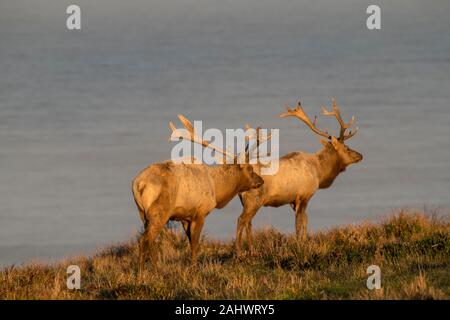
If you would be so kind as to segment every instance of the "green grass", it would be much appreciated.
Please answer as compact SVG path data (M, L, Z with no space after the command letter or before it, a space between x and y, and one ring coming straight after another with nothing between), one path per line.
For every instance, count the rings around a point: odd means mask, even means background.
M4 268L0 273L0 299L450 299L450 216L428 215L404 209L378 223L363 223L357 226L351 225L309 235L307 241L299 243L293 235L282 234L273 229L255 231L255 254L236 258L234 251L234 242L221 242L210 239L203 239L198 263L192 267L189 262L189 247L186 239L180 232L165 230L159 240L160 256L156 268L149 267L139 280L137 276L138 250L135 240L108 248L91 257L79 257L65 260L52 265L34 263L19 267ZM373 263L381 267L382 289L369 291L366 286L366 268ZM68 290L66 286L66 268L74 263L81 268L81 290Z

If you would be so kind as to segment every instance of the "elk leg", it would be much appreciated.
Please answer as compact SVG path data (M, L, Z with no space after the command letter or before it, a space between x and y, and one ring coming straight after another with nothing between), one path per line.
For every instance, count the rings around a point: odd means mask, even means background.
M246 233L248 245L249 251L253 256L254 252L253 242L252 231L252 219L251 219L247 222L246 227ZM252 218L254 216L253 214ZM255 213L256 215L256 212Z
M139 242L139 276L141 275L144 268L147 257L147 242L145 238L145 233L141 235Z
M190 224L190 231L191 237L190 241L191 247L191 263L193 264L196 262L198 253L199 246L200 236L204 223L204 217L200 215L199 214Z
M303 231L303 216L304 212L303 210L304 202L301 200L297 202L294 207L296 212L295 226L296 228L296 236L299 241L302 237Z
M307 228L308 220L308 216L306 212L306 206L305 204L303 215L302 214L303 220L302 222L303 226L303 239L301 240L306 240L307 236Z
M302 210L302 228L303 232L302 236L302 240L305 241L307 237L307 230L308 220L308 216L306 212L307 207L309 200L309 199L303 201Z
M241 249L242 235L244 228L245 224L242 216L244 213L242 213L240 217L238 219L236 237L236 247L237 255L240 255L241 253Z
M296 235L298 240L306 240L307 232L307 226L308 218L306 212L307 203L309 203L305 200L301 200L295 205L296 215Z
M184 230L189 241L190 243L191 241L191 233L190 228L191 222L189 221L183 221L181 222Z
M151 221L147 226L140 240L140 268L139 273L141 274L145 266L146 258L149 250L150 252L150 256L152 264L155 268L157 261L156 238L164 226L166 224L159 221Z
M242 235L245 228L249 249L252 253L253 249L252 227L251 222L252 220L259 208L260 207L249 208L244 206L244 209L238 220L238 223L236 239L236 246L237 254L239 255L241 254L242 240Z

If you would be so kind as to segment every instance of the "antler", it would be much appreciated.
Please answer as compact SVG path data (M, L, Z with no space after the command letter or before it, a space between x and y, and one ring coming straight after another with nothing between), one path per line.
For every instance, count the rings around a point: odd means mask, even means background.
M314 122L311 122L310 120L305 113L301 105L300 101L299 100L298 105L295 109L291 109L287 104L286 106L287 112L279 115L280 118L285 118L291 116L297 117L298 119L302 121L313 131L317 134L324 137L328 139L331 139L332 137L327 131L323 131L319 130L316 126L317 122L317 117L315 117Z
M185 128L188 132L188 134L177 129L171 121L169 121L169 126L172 131L172 137L177 138L184 139L201 145L207 148L209 148L226 156L231 158L236 159L236 155L229 152L221 148L214 145L207 141L202 139L196 135L194 128L191 122L187 118L182 115L178 115L179 120L182 122Z
M350 122L346 124L342 118L340 112L340 111L334 98L332 98L332 105L333 111L329 111L323 106L322 105L323 114L326 116L333 116L336 118L340 125L340 134L338 140L340 141L344 141L350 138L355 135L358 130L357 126L353 132L352 133L351 129L347 135L345 135L345 131L352 126L355 120L355 116L352 116Z
M260 144L264 143L271 140L272 136L269 134L263 137L260 136L260 133L261 127L258 127L255 131L250 125L246 124L245 127L246 131L247 131L251 130L253 134L248 136L246 136L247 143L245 149L245 163L249 163L250 156L255 150L259 148ZM254 138L256 138L256 143L254 143L250 148L250 141ZM241 153L240 158L243 157ZM257 156L258 158L258 153Z

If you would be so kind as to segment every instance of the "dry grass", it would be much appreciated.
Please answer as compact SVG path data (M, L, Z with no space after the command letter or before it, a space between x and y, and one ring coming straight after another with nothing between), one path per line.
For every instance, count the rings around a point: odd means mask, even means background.
M237 259L234 254L234 242L223 243L204 238L198 264L194 266L189 265L189 248L185 237L177 231L166 230L160 238L160 256L157 268L147 270L139 280L137 276L138 249L134 241L105 249L92 257L81 257L63 261L55 265L31 264L21 267L10 267L0 271L0 299L450 299L450 229L449 216L428 215L404 209L376 224L366 223L356 226L347 226L310 235L306 242L297 242L294 236L282 234L272 229L257 232L255 236L256 255ZM382 275L382 289L370 291L366 287L366 268L372 264L380 265ZM66 285L66 267L74 263L82 269L81 290L67 290Z

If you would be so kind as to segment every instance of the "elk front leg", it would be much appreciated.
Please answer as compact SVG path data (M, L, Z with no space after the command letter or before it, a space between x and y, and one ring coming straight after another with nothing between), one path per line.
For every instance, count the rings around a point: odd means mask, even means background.
M245 225L245 223L242 216L245 213L242 213L240 217L238 219L236 235L236 250L238 257L241 253L241 249L242 235Z
M191 255L191 264L195 264L197 260L199 246L200 236L204 223L204 216L200 215L196 215L198 216L192 221L191 220L189 231L190 229L190 233Z
M248 222L247 220L246 228L245 226L247 240L248 244L248 248L251 255L254 255L255 253L253 244L252 227L252 220L251 218ZM252 217L253 218L254 214ZM256 215L256 212L255 213Z
M237 228L236 241L236 247L237 255L241 255L242 245L242 235L245 228L249 249L250 252L253 252L252 226L251 222L257 211L258 211L259 207L250 207L244 205L244 209L238 220Z
M296 227L296 235L298 240L306 240L307 234L307 228L308 218L306 212L307 202L308 204L307 200L298 200L295 205L294 208L296 212L296 219L295 223Z

